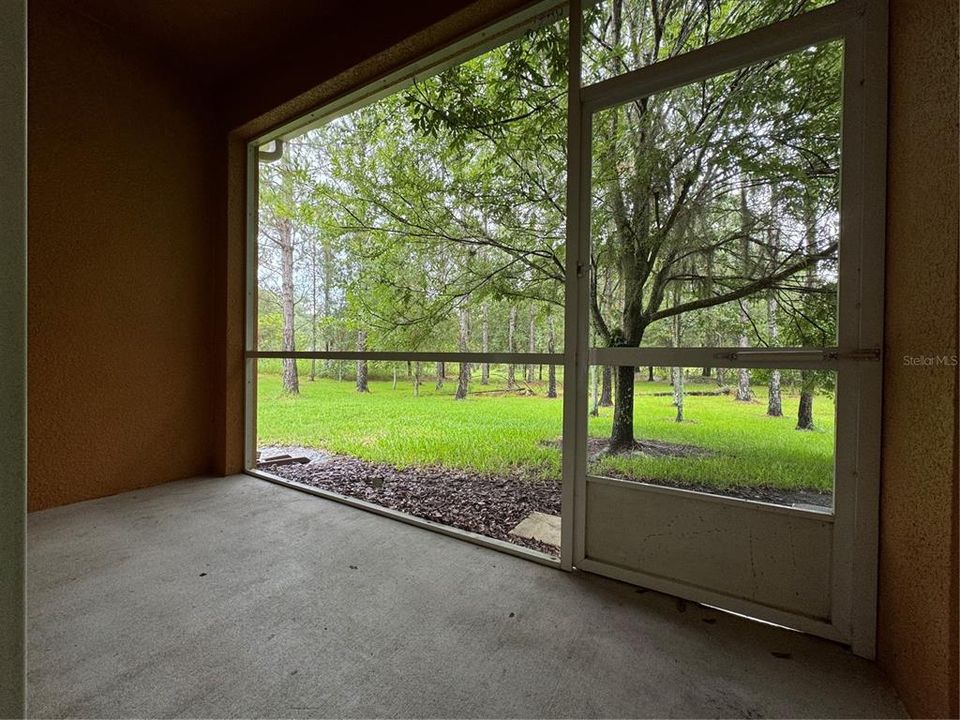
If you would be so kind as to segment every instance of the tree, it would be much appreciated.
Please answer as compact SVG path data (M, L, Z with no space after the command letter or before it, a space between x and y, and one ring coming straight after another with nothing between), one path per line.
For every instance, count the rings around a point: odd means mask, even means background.
M682 314L737 302L772 289L788 288L792 277L835 255L836 241L783 248L774 258L752 257L747 271L737 249L764 245L761 224L729 221L737 215L737 199L749 186L766 183L768 178L799 180L812 157L826 158L827 172L835 172L838 124L823 135L811 131L825 126L817 112L836 119L839 106L837 83L822 82L823 76L834 79L839 76L839 50L831 44L635 101L596 116L594 184L601 204L595 213L595 268L601 252L615 255L623 288L623 306L618 318L606 316L598 300L595 271L592 276L591 312L595 329L608 346L639 346L652 324ZM682 51L690 40L689 28L704 20L701 3L643 4L639 16L614 12L604 26L609 47L622 47L624 37L637 40L630 49L637 65ZM633 368L621 367L618 371L611 451L633 448ZM667 305L668 288L677 283L689 285L703 281L704 277L683 272L685 259L713 252L712 294ZM789 102L806 103L796 113ZM772 4L757 3L769 10L777 10Z
M279 293L283 324L281 349L285 352L296 352L296 321L294 268L298 226L302 223L304 211L302 193L298 192L303 174L303 164L288 150L275 165L265 164L260 176L260 191L261 199L259 223L260 269L269 272L276 267L274 263L279 255ZM283 357L282 362L282 383L285 393L299 395L299 380L296 359Z
M783 413L782 408L781 383L781 371L777 369L771 369L768 387L768 402L767 415L771 417L781 417ZM776 293L772 290L768 290L766 297L766 307L767 333L770 345L776 347L779 339ZM768 231L768 245L771 253L776 253L779 248L780 229L771 227ZM774 190L771 194L771 213L776 214L776 194Z
M746 183L740 187L740 212L741 234L740 242L744 276L750 276L750 247L749 240L753 225L748 204ZM750 371L746 368L738 368L738 384L735 399L742 402L750 402L752 398L752 392L750 386ZM742 348L749 347L748 328L750 321L745 302L741 298L738 302L739 308L739 331L738 346Z
M462 347L463 323L471 310L486 319L492 308L507 307L507 348L517 352L517 307L529 314L528 348L536 350L536 320L562 304L565 269L565 160L566 39L563 24L541 27L508 44L313 131L311 141L326 162L313 194L329 236L338 238L344 249L335 256L345 278L343 322L371 333L375 347L387 342L406 349ZM685 332L717 345L725 328L739 327L747 338L760 299L777 295L778 324L791 322L805 289L794 278L811 269L819 292L836 251L835 236L820 231L813 244L799 242L793 230L802 193L814 194L825 229L837 186L840 46L835 42L602 111L595 119L589 310L599 344L632 347L670 339L670 328L682 315ZM591 10L588 44L601 50L587 58L587 75L619 71L672 56L722 35L746 17L747 24L772 21L805 8L803 0L726 0L623 3L616 0ZM603 371L601 402L615 400L611 450L634 448L633 413L634 367ZM784 190L781 218L745 197L764 198L773 183ZM769 228L779 223L787 229L776 250L770 250ZM515 366L508 365L508 387L516 387Z
M356 391L359 393L369 393L368 380L368 362L365 358L356 361ZM367 335L366 331L361 329L357 331L357 352L366 352L367 348Z
M296 351L295 336L295 322L293 264L294 243L292 222L287 218L283 218L278 222L279 239L282 267L282 303L284 324L283 331L283 351L288 352ZM284 391L290 394L299 394L299 380L296 359L287 357L282 359L283 369L282 379Z
M802 370L801 375L801 389L798 407L798 421L796 426L798 430L814 430L814 425L813 413L814 409L814 396L816 388L816 374L810 370ZM805 198L804 207L804 236L806 244L810 245L816 242L816 224L815 211L812 199L808 194ZM813 265L807 271L805 278L805 288L812 290L816 285L816 269ZM805 303L809 305L809 300Z
M532 306L529 310L528 347L528 351L531 355L536 352L536 333L535 312ZM535 381L534 372L534 364L526 364L526 383L531 384Z
M557 398L557 392L556 365L550 364L548 368L548 383L547 398ZM548 315L547 320L548 339L547 340L548 347L547 348L548 353L554 353L556 349L554 325L552 316Z
M459 351L465 353L469 351L469 314L465 304L459 308L459 334L458 347ZM455 394L455 399L462 400L466 398L469 390L470 370L470 363L461 361L459 364L459 371L457 388Z
M508 352L512 353L516 352L515 344L516 328L516 307L512 305L509 311L508 330ZM507 385L508 389L514 389L516 386L516 367L514 363L510 363L507 367Z
M482 307L482 352L489 352L489 303L484 303ZM480 382L483 386L489 384L490 368L489 362L481 364L481 378Z

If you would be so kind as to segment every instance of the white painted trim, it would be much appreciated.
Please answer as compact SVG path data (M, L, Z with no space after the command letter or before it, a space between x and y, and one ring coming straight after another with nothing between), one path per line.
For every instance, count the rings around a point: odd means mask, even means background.
M585 111L592 113L636 99L651 95L794 52L816 43L841 37L850 23L858 18L863 11L863 4L872 0L840 0L834 4L697 49L584 87L581 93Z
M267 472L251 468L245 471L248 475L309 494L383 516L444 535L469 542L480 546L539 563L548 567L561 568L561 563L557 558L541 552L500 540L414 516L406 513L348 496L289 480Z
M588 425L590 348L590 271L592 176L592 150L593 114L584 111L581 95L579 105L579 132L571 135L577 144L569 150L578 160L568 179L575 181L576 199L569 207L568 254L574 254L578 260L576 278L576 306L581 310L576 317L577 344L577 364L573 396L577 399L574 441L576 464L574 490L575 497L573 562L578 568L585 555L586 517L586 476ZM576 13L582 19L582 5L580 0L572 0L571 14ZM577 24L581 27L576 42L582 42L582 23Z
M244 339L245 358L244 363L244 441L243 448L245 469L254 466L256 454L257 383L257 372L256 361L249 358L249 353L255 349L257 341L258 304L257 259L258 224L259 220L259 151L253 144L247 144L245 151L245 239L245 306Z
M581 376L586 366L581 330L586 305L582 302L581 281L585 264L577 241L579 230L579 205L581 200L580 149L580 126L581 122L580 97L582 14L578 0L572 0L569 16L568 47L567 137L566 240L565 272L564 381L575 388L574 393L564 392L562 437L569 439L562 444L561 567L568 571L572 569L575 557L576 515L581 505L577 498L577 477L581 454L585 449L578 440L582 436L577 427L584 413Z
M845 641L831 624L822 620L805 616L755 603L745 599L714 592L708 589L666 578L637 571L611 564L585 558L578 563L577 568L713 607L720 610L726 610L751 618L755 618L768 622L840 642Z
M880 349L883 342L883 289L886 207L887 31L887 0L868 0L855 31L848 36L845 48L845 93L841 183L841 222L854 233L855 243L841 243L841 269L845 259L859 270L857 276L841 277L841 296L861 308L849 327L841 327L841 345ZM877 566L878 561L882 385L882 364L871 363L851 367L845 376L851 407L843 421L844 432L851 432L847 492L837 494L837 506L846 505L842 512L843 525L837 528L835 544L838 550L836 576L845 580L835 590L846 605L837 608L847 626L853 652L872 659L876 652Z
M712 347L697 348L693 347L672 348L668 347L595 347L590 350L590 364L618 366L691 367L765 368L780 369L836 369L840 364L840 354L836 348L821 348L817 349ZM870 356L862 356L866 361Z
M452 352L364 351L360 352L350 351L299 351L295 352L281 351L250 351L245 354L249 359L279 359L283 358L386 361L457 362L511 364L528 364L563 365L566 356L561 353L515 353L475 352Z
M640 493L648 493L666 495L673 495L679 498L693 497L704 502L733 506L747 511L779 514L832 523L834 519L831 508L816 510L795 507L710 493L706 491L693 490L679 487L627 480L611 477L587 474L586 479L587 483L593 483L625 487Z

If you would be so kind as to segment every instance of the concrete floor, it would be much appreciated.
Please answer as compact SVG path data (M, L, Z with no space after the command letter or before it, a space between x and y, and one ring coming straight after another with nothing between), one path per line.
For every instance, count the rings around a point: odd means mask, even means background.
M29 715L49 717L609 717L872 717L903 716L902 706L874 666L832 643L734 617L588 574L568 574L252 478L241 476L185 481L33 514L29 517Z

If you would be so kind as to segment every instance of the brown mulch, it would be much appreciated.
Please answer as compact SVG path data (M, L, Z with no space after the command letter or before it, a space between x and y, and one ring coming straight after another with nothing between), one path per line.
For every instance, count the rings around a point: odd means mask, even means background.
M561 488L560 480L533 478L519 471L515 474L491 475L439 467L417 467L401 468L313 450L294 449L311 460L304 464L281 464L259 463L258 468L291 481L369 502L422 518L557 556L560 549L537 541L509 535L509 531L533 511L560 516ZM622 477L622 479L787 506L804 505L828 508L832 506L832 494L798 490L782 490L768 487L734 486L725 488L673 482L655 478ZM695 457L713 455L710 451L694 446L641 439L633 452L670 457ZM591 437L587 446L590 459L595 460L608 450L609 440Z
M523 476L493 476L439 467L413 467L399 469L386 464L369 462L351 457L331 455L305 464L291 465L259 464L258 468L288 480L369 502L433 521L557 556L560 549L537 541L509 535L509 531L533 511L560 516L561 488L559 480L533 479Z

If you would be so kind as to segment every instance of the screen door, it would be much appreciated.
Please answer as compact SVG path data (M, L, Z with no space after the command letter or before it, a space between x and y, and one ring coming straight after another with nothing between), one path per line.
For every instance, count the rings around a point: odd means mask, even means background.
M584 569L851 644L857 653L871 657L874 645L884 198L885 8L881 2L842 0L726 38L704 15L673 16L655 3L621 3L612 15L604 5L571 8L572 64L584 83L571 82L569 317L578 394L568 411L575 481L573 564Z

